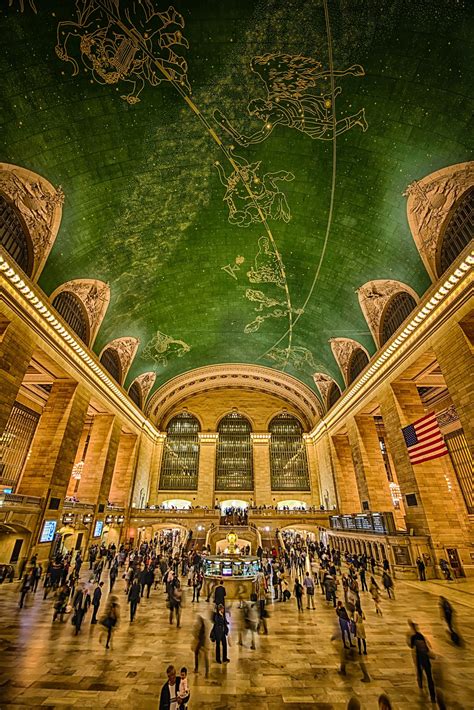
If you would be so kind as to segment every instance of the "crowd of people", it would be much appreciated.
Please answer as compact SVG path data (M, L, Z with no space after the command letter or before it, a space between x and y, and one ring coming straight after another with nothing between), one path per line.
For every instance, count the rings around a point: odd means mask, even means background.
M203 667L206 678L210 671L210 648L212 643L216 664L230 664L228 640L231 629L237 625L238 644L256 651L258 635L269 633L269 605L275 603L290 604L294 595L298 617L306 612L334 614L334 631L330 639L339 647L339 673L345 677L353 665L360 669L363 683L372 682L366 661L370 648L366 625L368 600L373 599L375 615L383 616L383 606L394 601L394 585L389 562L384 560L379 578L376 561L363 554L344 554L316 539L315 535L284 531L278 536L282 544L269 549L257 548L260 566L250 595L242 585L238 600L238 616L232 619L235 610L227 600L225 583L218 579L206 580L204 566L207 550L193 548L175 531L164 531L138 546L92 545L85 561L80 551L59 554L45 566L33 555L21 580L19 606L23 608L28 597L37 593L41 582L43 599L53 598L52 623L60 623L71 618L74 635L80 634L86 619L102 627L101 637L106 649L112 649L113 635L121 620L121 609L126 602L130 624L134 623L143 600L158 592L165 595L170 624L180 629L185 588L192 590L192 606L207 600L206 612L195 614L192 641L195 674ZM432 669L430 646L426 637L413 621L409 621L407 642L413 652L417 681L420 689L426 681L431 701L445 708L442 688L438 687ZM190 697L187 669L183 666L178 674L174 666L169 666L160 698L160 708L186 707ZM453 643L461 647L463 643L455 622L455 612L448 599L441 597L440 610ZM390 708L390 700L384 696L379 707ZM114 592L117 578L122 580L119 593ZM238 510L229 510L229 515L241 514ZM358 708L355 697L349 707ZM314 603L318 593L322 602Z

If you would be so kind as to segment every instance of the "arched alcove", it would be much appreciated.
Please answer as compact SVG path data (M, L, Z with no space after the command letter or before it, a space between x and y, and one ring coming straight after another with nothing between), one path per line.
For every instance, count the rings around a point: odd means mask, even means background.
M303 430L299 421L292 415L288 413L282 413L273 418L269 425L270 439L270 458L271 486L273 491L292 490L309 491L309 474L305 442L303 438Z
M233 411L222 418L217 426L218 436L216 459L215 486L216 491L235 490L253 490L253 467L251 433L251 423L244 415Z
M199 434L200 426L198 420L191 413L184 411L172 418L168 424L161 466L159 490L197 490L198 482L199 458Z

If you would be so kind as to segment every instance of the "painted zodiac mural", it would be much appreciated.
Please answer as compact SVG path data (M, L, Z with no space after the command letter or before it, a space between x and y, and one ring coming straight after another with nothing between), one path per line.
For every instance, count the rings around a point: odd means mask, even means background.
M307 135L312 139L331 140L336 136L356 126L366 131L368 126L365 117L364 108L351 116L336 121L333 112L333 99L343 91L338 85L331 94L328 83L329 77L361 76L365 74L364 69L356 64L344 70L324 71L321 63L311 58L300 55L276 54L267 54L251 59L250 68L264 82L267 93L266 99L257 98L250 101L247 108L249 115L263 122L262 127L250 135L244 135L233 127L225 115L218 109L214 111L214 119L236 142L243 146L262 142L267 139L277 125L293 128Z
M288 223L291 218L290 208L284 194L277 185L277 181L292 181L294 177L293 173L282 170L277 172L271 172L261 175L261 160L250 164L246 159L233 154L232 157L239 168L227 176L220 162L216 161L215 166L218 172L220 180L226 191L223 199L226 203L229 210L228 221L241 227L247 227L253 223L258 223L270 218Z
M154 87L165 81L176 81L188 92L192 91L187 78L187 61L173 50L178 46L189 48L188 41L183 37L184 19L172 6L162 13L155 8L154 0L142 0L138 3L126 3L121 11L120 0L75 0L77 21L63 21L58 23L56 53L59 58L73 65L73 75L79 74L79 64L69 53L71 44L79 39L79 47L82 63L98 83L112 85L124 82L131 84L131 92L120 97L131 105L140 101L139 95L147 83ZM163 67L162 72L157 65Z
M287 363L291 364L294 369L312 374L317 370L318 366L311 351L304 347L294 346L290 348L282 348L274 347L267 353L266 357L275 363L277 367L284 367Z
M154 337L148 342L143 351L141 357L146 360L154 360L156 364L166 367L169 360L175 357L183 357L192 348L182 340L177 340L161 331L157 331Z

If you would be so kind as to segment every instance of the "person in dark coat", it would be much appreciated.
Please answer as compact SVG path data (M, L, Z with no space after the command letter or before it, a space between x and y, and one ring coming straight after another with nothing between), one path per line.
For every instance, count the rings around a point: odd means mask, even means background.
M91 624L97 624L97 614L100 606L102 594L102 587L104 586L104 582L100 582L94 590L92 599L93 613L91 621Z
M83 619L89 608L91 603L91 597L84 584L82 587L78 589L74 597L73 604L74 613L73 615L72 622L75 627L75 634L77 635L80 631Z
M189 701L190 695L189 691L184 697L179 694L181 679L176 673L174 666L170 665L167 669L168 680L163 686L161 691L160 698L159 710L177 710L177 708L184 708Z
M143 573L142 584L142 598L144 592L145 586L147 589L147 598L149 598L152 585L153 585L155 576L152 568L148 567Z
M140 601L141 593L139 579L135 577L128 593L128 601L130 605L130 622L133 622L136 613L137 607Z
M225 608L225 601L226 591L222 581L219 581L214 593L214 602L217 609L221 605Z
M216 662L220 664L221 662L226 663L230 662L227 656L227 637L229 629L226 617L225 616L224 607L221 603L213 617L213 627L211 631L211 640L216 643ZM221 646L223 658L221 661Z

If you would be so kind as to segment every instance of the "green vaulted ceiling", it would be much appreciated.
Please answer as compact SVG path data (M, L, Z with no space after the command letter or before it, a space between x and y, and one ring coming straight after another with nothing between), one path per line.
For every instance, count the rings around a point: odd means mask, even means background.
M323 371L343 382L327 340L332 337L352 337L373 353L375 347L354 291L368 280L389 278L405 282L421 295L430 284L406 222L406 185L437 169L472 158L472 46L474 33L467 0L391 0L189 0L169 6L165 0L3 0L1 12L1 160L31 169L65 191L61 228L39 283L48 294L70 278L97 278L110 283L111 301L94 347L97 352L112 338L136 335L141 343L126 382L145 371L156 370L158 385L192 367L225 362L257 363L283 369L314 387L312 372Z

